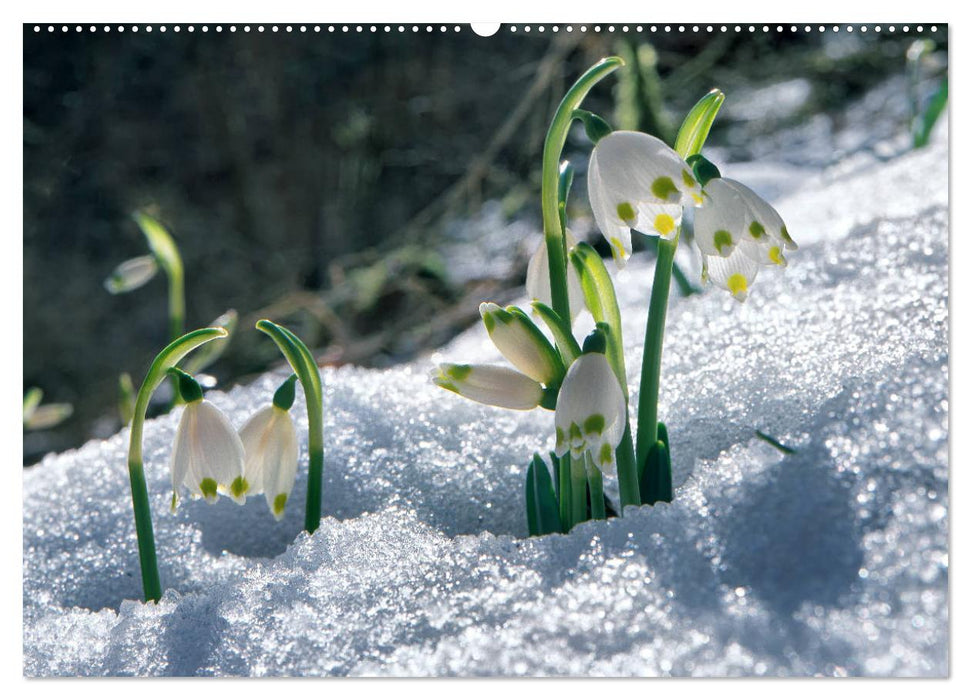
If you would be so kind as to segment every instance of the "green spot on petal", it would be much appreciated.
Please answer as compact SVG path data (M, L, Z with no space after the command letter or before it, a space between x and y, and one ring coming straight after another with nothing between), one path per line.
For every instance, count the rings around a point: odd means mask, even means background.
M582 434L579 426L575 423L571 423L569 430L569 434L571 441L576 440L582 440Z
M206 499L207 500L215 500L217 496L217 482L213 479L208 477L201 480L199 487L201 492Z
M682 170L682 178L684 183L688 188L692 188L696 187L696 182L690 173L686 170Z
M772 246L768 252L768 256L771 261L777 265L784 266L786 265L786 260L782 254L781 249L777 246Z
M276 496L273 501L272 509L274 514L278 516L282 515L286 505L288 497L288 494L282 493Z
M556 446L560 446L564 443L565 437L563 431L560 427L557 427L555 431L556 441Z
M603 415L597 414L593 414L584 421L583 432L587 434L600 434L603 432L605 425L605 419Z
M600 449L599 462L602 464L611 464L613 461L613 451L610 445L606 443L603 443Z
M239 498L246 494L249 490L249 485L246 479L239 475L232 483L230 487L230 491L233 497Z
M733 244L733 239L731 233L725 230L719 230L714 233L713 242L716 249L720 254L723 254L723 248L727 246L730 248Z
M617 212L622 221L632 226L636 220L636 215L633 206L628 202L623 202L617 205Z
M797 248L795 241L791 238L787 230L786 226L783 225L781 229L781 236L787 245L789 247L793 249Z
M473 368L469 365L456 364L454 365L449 365L445 370L445 375L449 378L456 381L462 381L468 378Z
M652 193L658 198L664 201L672 200L672 195L675 195L674 200L680 194L679 191L670 177L665 176L655 179L651 186Z
M762 237L765 233L765 229L763 225L757 221L753 221L749 227L749 231L753 238L758 239Z
M496 323L495 319L492 313L487 313L482 316L483 322L487 330L491 334L495 327Z

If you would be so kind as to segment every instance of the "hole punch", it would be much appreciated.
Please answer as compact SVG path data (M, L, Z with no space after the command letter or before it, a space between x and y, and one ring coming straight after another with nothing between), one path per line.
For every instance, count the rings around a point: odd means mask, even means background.
M500 23L472 23L471 26L472 31L477 35L481 37L488 37L492 36L498 32L501 26Z

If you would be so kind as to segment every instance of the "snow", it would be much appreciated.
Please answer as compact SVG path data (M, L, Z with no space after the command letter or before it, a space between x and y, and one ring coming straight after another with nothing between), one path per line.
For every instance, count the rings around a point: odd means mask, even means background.
M948 237L946 134L928 148L884 161L870 158L785 180L772 177L779 164L722 169L725 175L781 188L776 202L799 246L787 271L763 271L743 306L719 290L670 301L659 411L671 434L676 489L674 503L628 510L625 518L581 525L569 534L527 539L522 497L525 467L534 450L552 448L552 413L512 412L471 403L430 385L426 374L434 361L500 361L483 328L472 329L430 357L388 370L325 369L325 519L312 537L300 531L307 476L302 468L284 520L276 524L260 496L241 508L224 498L214 506L196 500L169 514L168 458L179 413L148 422L145 432L146 467L165 595L158 605L143 605L126 468L126 432L47 459L23 474L24 675L408 675L943 676L948 674ZM652 263L639 254L617 278L632 385L635 390ZM207 396L239 425L270 400L283 374ZM300 394L294 408L306 464L306 419ZM797 451L788 456L755 436L761 429Z

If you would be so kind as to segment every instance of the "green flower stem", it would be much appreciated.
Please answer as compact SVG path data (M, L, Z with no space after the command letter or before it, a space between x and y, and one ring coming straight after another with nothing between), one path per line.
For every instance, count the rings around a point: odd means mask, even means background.
M588 519L587 516L587 477L583 459L576 460L570 459L571 491L570 507L571 511L571 523L575 525Z
M563 319L571 319L568 299L566 246L565 231L561 223L558 198L559 188L560 160L574 114L591 88L608 74L624 64L620 57L609 57L600 61L585 72L568 91L559 105L547 133L543 155L541 196L545 242L548 252L552 305L553 310Z
M307 410L309 431L309 457L308 486L305 515L305 529L312 534L320 525L323 473L323 405L322 388L319 370L312 354L304 343L291 331L268 320L264 319L257 322L256 328L269 336L273 339L299 379L304 390Z
M644 350L638 405L636 452L638 475L643 479L649 451L657 440L657 406L659 387L661 356L666 315L674 258L680 234L680 228L673 240L658 240L658 253L645 333Z
M667 307L675 255L681 233L680 227L672 240L658 240L656 265L647 321L639 392L636 451L638 477L643 480L650 450L658 440L657 404L659 389L661 355ZM676 139L675 149L683 159L701 153L715 118L725 98L724 94L718 89L713 89L695 104L683 121Z
M561 523L563 533L568 533L574 524L572 517L572 490L571 467L571 457L568 451L559 460L558 476L559 488L559 512Z
M591 519L597 519L601 520L606 519L606 514L603 485L603 476L599 469L593 464L589 454L585 455L585 464L590 495L590 511Z
M143 467L142 445L143 429L151 396L165 378L168 370L174 367L190 352L204 343L227 336L223 328L207 328L194 331L179 338L166 347L154 360L139 390L135 403L129 439L128 465L144 595L146 601L159 601L162 591L158 569L150 507Z

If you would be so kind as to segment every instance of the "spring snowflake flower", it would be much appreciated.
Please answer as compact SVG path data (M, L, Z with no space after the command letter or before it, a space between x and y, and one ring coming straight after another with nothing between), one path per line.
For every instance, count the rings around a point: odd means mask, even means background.
M551 284L549 274L549 261L547 247L544 239L529 260L526 278L526 290L530 298L552 307L552 299ZM575 319L584 308L584 297L578 274L572 265L567 265L567 274L568 295L571 318ZM568 254L578 244L571 232L567 229L566 236Z
M703 255L704 267L703 278L728 291L739 301L743 301L761 266L787 266L784 251L797 249L797 245L789 235L784 222L774 208L744 185L733 180L718 177L710 180L705 186L707 201L695 216L695 239Z
M217 407L202 398L188 401L184 409L176 434L171 463L173 491L172 508L176 507L179 490L184 485L194 496L201 496L211 503L218 499L218 493L228 494L236 503L244 503L245 496L234 493L233 484L243 477L244 449L239 437L229 420Z
M263 493L272 513L277 520L282 519L287 501L295 483L298 457L298 448L296 431L289 411L276 405L269 405L252 416L238 433L245 451L243 479L238 488L242 496Z
M621 387L605 356L597 352L591 352L583 355L572 364L563 382L557 401L555 416L556 441L555 453L562 457L568 450L574 460L588 454L596 466L602 471L609 474L615 471L615 451L622 438L625 429L627 404Z
M598 141L590 158L587 177L589 198L596 222L610 245L617 267L623 267L632 251L631 229L668 238L674 237L681 221L683 206L700 206L704 202L702 190L687 163L672 149L655 137L640 132L614 131Z

